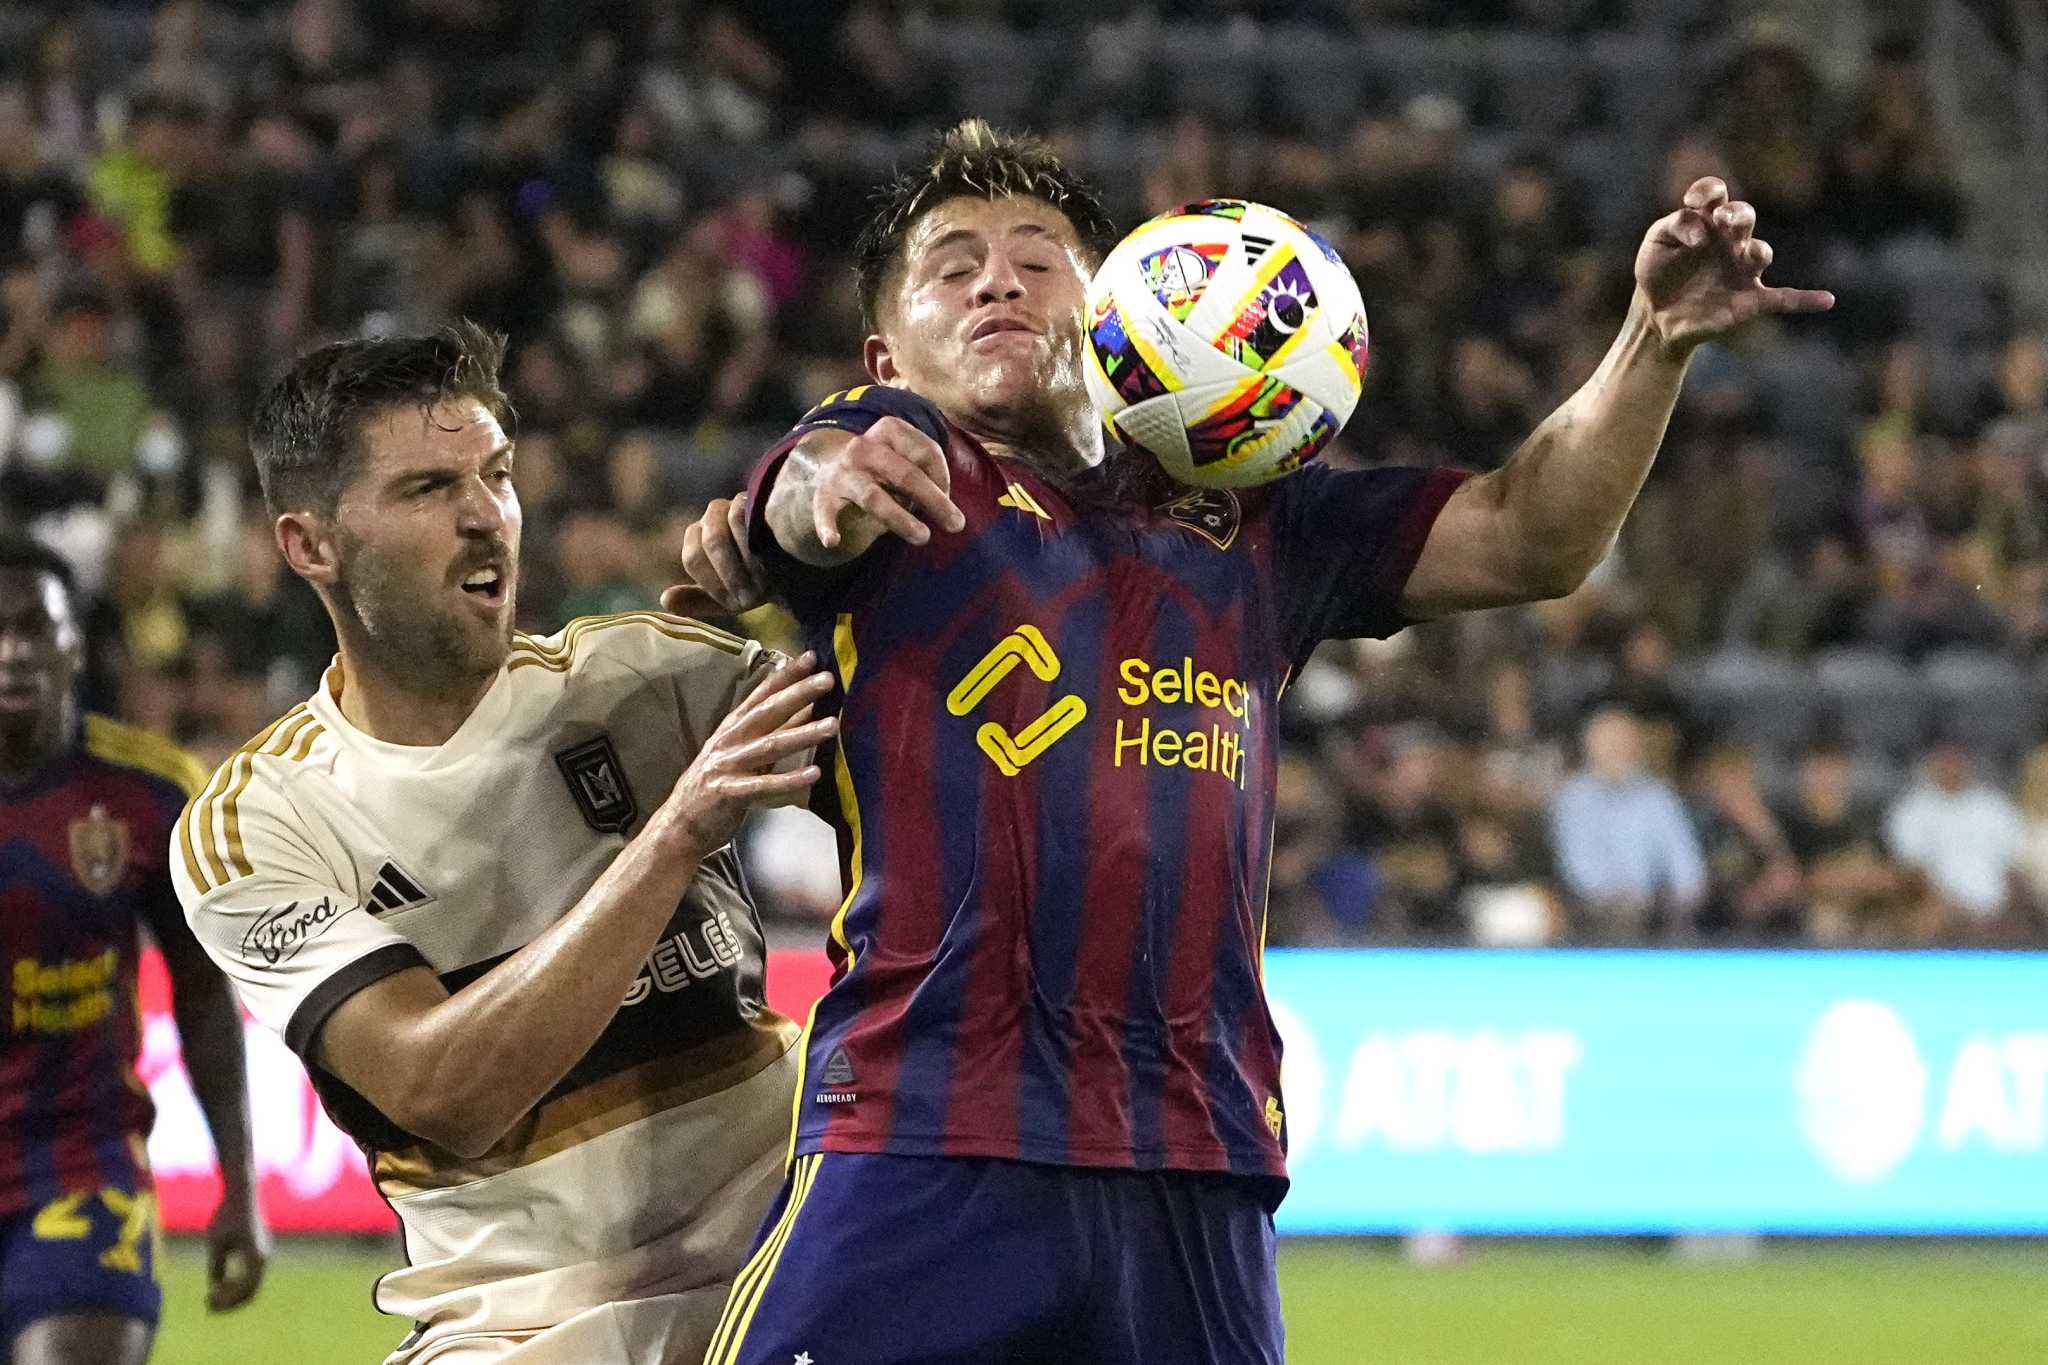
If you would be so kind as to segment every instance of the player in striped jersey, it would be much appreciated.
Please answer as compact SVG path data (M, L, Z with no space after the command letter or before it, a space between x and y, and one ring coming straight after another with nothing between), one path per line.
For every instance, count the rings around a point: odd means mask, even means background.
M204 775L195 760L164 740L97 715L78 716L72 694L82 655L70 575L62 560L32 542L0 538L0 953L11 998L0 1056L0 1343L15 1365L137 1365L148 1351L161 1301L154 1274L155 1214L143 1143L153 1111L137 1073L136 963L140 925L157 940L172 980L175 1015L195 1091L221 1157L225 1191L208 1231L211 1308L234 1308L255 1293L270 1246L256 1207L240 1016L226 982L197 945L179 912L165 859L169 828Z
M787 1193L735 1287L710 1365L915 1361L1278 1362L1282 1338L1270 1216L1284 1189L1287 1125L1277 1033L1262 994L1261 963L1281 690L1322 639L1390 635L1414 619L1568 593L1605 554L1654 456L1692 347L1758 314L1825 308L1828 295L1765 287L1753 213L1708 179L1643 242L1629 321L1598 373L1495 474L1310 466L1266 488L1200 493L1168 484L1154 462L1106 447L1082 378L1085 280L1114 237L1094 198L1040 143L1004 138L976 121L948 134L930 166L891 185L858 250L871 386L834 397L761 459L748 498L747 545L840 681L842 728L821 810L838 827L848 891L827 945L839 970L808 1028ZM699 588L731 588L728 508L714 506L685 545Z
M418 1365L696 1362L754 1227L779 1181L797 1028L764 1005L762 932L729 843L748 807L801 793L818 775L807 754L834 726L808 714L831 680L721 632L654 611L580 620L547 639L512 632L521 522L498 368L504 341L465 324L438 335L338 343L303 356L261 403L250 436L284 556L318 590L334 621L341 652L313 695L232 756L184 813L172 841L172 866L192 927L258 1018L302 1057L330 1115L363 1146L404 1230L407 1265L379 1280L377 1305L417 1323L391 1360Z

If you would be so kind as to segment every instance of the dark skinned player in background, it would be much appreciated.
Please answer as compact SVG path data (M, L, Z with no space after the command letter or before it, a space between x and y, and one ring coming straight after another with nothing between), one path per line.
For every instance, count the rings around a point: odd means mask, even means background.
M209 1308L239 1307L257 1291L271 1245L257 1208L240 1014L227 982L206 957L181 914L167 864L171 828L206 774L191 757L162 739L95 715L80 715L73 696L83 648L71 575L61 559L30 541L0 538L0 933L11 998L0 1062L0 1319L15 1365L138 1365L149 1353L162 1300L154 1269L156 1219L144 1144L153 1109L135 1069L140 1038L136 980L140 928L147 926L169 969L185 1061L220 1158L225 1191L208 1230Z

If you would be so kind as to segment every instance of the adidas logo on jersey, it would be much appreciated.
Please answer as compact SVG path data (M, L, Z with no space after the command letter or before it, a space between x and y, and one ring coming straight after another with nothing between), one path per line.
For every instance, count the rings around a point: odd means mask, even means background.
M368 899L372 916L378 916L430 902L435 898L420 887L417 881L388 859L380 868Z
M843 1048L835 1048L828 1060L820 1078L824 1085L837 1088L853 1086L855 1079L854 1072L849 1059Z

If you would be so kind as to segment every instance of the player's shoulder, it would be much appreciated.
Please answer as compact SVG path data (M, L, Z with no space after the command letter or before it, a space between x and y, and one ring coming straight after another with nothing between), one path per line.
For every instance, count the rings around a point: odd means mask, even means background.
M82 742L87 755L103 764L136 775L150 785L174 794L181 803L197 796L207 777L206 768L195 756L169 740L150 731L97 714L88 714L84 720Z
M813 406L796 424L800 433L829 427L862 433L883 417L895 417L912 425L943 446L948 442L949 431L945 418L934 403L911 390L880 384L866 384L829 394Z
M181 865L198 893L202 895L254 874L258 858L280 841L301 843L306 835L293 792L297 776L308 769L328 731L312 707L304 702L293 707L233 752L200 787L181 812L173 839L173 863Z
M550 636L516 634L507 666L516 678L524 670L571 676L607 666L628 668L638 672L676 672L700 663L742 668L749 666L762 650L760 644L689 617L649 610L577 618Z

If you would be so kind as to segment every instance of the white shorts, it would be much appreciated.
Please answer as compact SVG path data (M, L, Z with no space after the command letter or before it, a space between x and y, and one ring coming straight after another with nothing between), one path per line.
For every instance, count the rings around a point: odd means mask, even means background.
M700 1365L728 1297L728 1285L709 1285L686 1292L600 1305L535 1334L469 1333L428 1337L411 1346L403 1346L386 1359L385 1365Z

